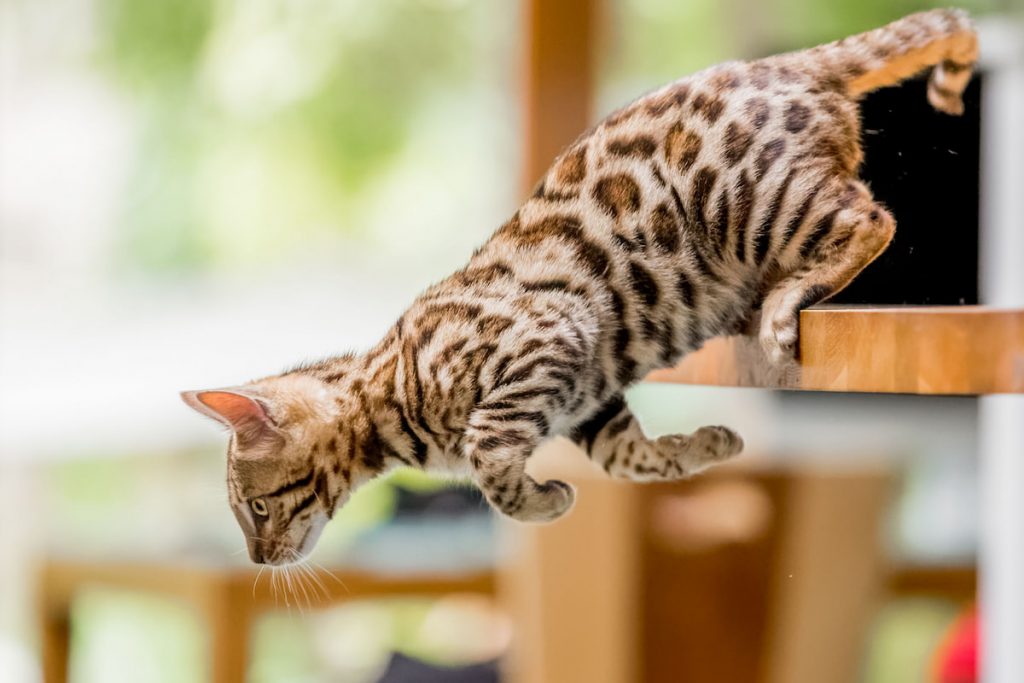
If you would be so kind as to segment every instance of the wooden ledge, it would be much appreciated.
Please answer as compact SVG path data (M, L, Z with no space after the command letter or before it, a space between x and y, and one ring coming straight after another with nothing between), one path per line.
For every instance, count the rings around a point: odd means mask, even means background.
M756 339L741 336L711 340L699 351L687 356L677 368L656 371L647 378L652 381L725 386L760 387L822 391L971 395L998 393L1024 393L1024 309L999 309L981 306L923 307L873 307L825 305L802 311L800 319L801 362L774 368L765 358Z

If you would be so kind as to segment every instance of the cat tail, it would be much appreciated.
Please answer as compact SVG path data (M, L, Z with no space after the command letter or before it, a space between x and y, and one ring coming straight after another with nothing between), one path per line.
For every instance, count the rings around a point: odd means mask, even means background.
M879 88L894 85L930 67L934 67L929 79L927 95L931 105L940 111L957 115L963 112L962 94L968 83L978 52L978 41L973 25L967 13L959 9L939 9L912 14L880 28L819 47L810 53L822 67L822 76L834 83L837 77L851 97L857 97Z

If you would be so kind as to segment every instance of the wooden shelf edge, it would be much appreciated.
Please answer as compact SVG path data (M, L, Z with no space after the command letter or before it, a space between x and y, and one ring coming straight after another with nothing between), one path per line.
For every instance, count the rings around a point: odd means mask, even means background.
M700 350L687 356L677 367L653 372L648 381L739 387L759 387L816 391L893 393L943 395L975 395L999 393L1024 393L1024 309L1003 309L981 306L901 307L819 306L801 312L800 323L801 362L775 368L765 359L756 338L738 336L711 340Z

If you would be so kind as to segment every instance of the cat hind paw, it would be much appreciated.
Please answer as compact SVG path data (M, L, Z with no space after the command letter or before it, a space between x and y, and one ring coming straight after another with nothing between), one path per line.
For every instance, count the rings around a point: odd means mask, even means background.
M759 336L761 347L767 360L774 366L779 366L795 361L798 356L798 343L799 339L797 318L793 315L782 319L772 319L763 325Z

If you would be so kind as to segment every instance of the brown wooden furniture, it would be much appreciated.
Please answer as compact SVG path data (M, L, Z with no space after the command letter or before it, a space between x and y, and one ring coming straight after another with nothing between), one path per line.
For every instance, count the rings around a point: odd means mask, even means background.
M158 593L178 598L194 606L209 628L211 680L217 683L243 683L249 656L249 641L254 621L265 611L287 609L283 598L273 594L268 575L256 583L257 567L219 566L165 562L139 562L52 560L41 568L39 610L42 635L44 678L47 683L62 683L67 680L71 607L77 593L92 586ZM457 575L437 574L390 576L343 570L332 572L316 570L327 596L309 596L314 607L382 596L437 596L454 593L474 593L491 595L496 591L492 572L477 572Z

